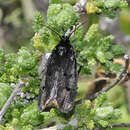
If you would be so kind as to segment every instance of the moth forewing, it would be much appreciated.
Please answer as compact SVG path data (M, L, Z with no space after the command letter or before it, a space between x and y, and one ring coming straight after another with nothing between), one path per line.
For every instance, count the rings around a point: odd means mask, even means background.
M59 83L59 88L57 93L57 97L56 99L59 105L59 109L63 112L66 113L72 110L72 109L74 105L74 101L76 96L77 88L77 72L76 59L74 50L72 46L70 46L67 51L65 59L62 68L64 68L64 70L63 75L60 75L64 78L59 79L62 81L59 81L60 85Z
M52 53L48 60L46 68L47 69L45 75L45 85L43 88L41 85L42 90L40 90L39 102L38 104L41 111L43 111L49 103L55 101L59 108L61 112L66 113L72 110L74 105L74 101L76 96L77 88L77 75L78 77L77 70L77 66L75 52L71 44L70 43L69 38L65 37L64 37L54 49L52 52Z

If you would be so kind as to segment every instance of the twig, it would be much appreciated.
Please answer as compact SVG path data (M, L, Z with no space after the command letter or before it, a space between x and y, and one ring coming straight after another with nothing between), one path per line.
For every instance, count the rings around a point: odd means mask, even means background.
M14 99L14 97L16 97L18 92L20 92L22 85L23 87L24 82L19 82L18 84L13 91L11 95L8 99L6 103L4 105L1 111L0 112L0 121L1 123L2 119L6 112L8 108Z
M73 118L75 119L71 119L67 124L58 123L60 124L47 128L40 129L42 130L58 130L56 129L61 130L62 130L68 125L69 125L73 126L74 130L76 130L77 127L78 129L78 122L77 118Z
M112 88L122 80L123 78L127 73L127 72L129 65L129 59L128 55L126 55L124 56L125 60L125 66L123 70L120 75L119 75L115 81L116 82L114 82L104 89L103 92L106 92Z
M122 123L118 124L113 124L108 126L107 128L111 128L124 127L130 127L130 123Z
M122 123L118 124L113 124L108 126L107 128L113 128L126 127L130 127L130 123ZM43 130L53 130L57 129L57 126L55 126L51 127L42 129ZM94 130L101 130L101 128L94 128Z
M123 78L127 72L128 71L129 63L129 59L128 55L126 55L124 56L125 60L125 66L121 73L120 72L119 76L117 76L116 80L108 86L100 91L89 97L87 97L83 99L79 100L75 102L75 105L80 104L86 100L87 100L87 99L92 101L92 100L96 99L99 95L104 93L108 91L120 82Z
M56 130L57 128L57 126L54 126L52 127L40 129L43 130Z
M78 1L73 7L75 11L75 12L79 13L86 12L85 8L84 8L87 3L87 0L78 0ZM65 34L65 36L69 37L75 32L77 28L84 24L85 23L79 23L81 22L77 23L73 26L73 27L68 29ZM86 19L85 22L86 24Z
M72 7L74 8L76 12L81 13L85 11L84 6L86 5L87 1L88 0L80 0Z

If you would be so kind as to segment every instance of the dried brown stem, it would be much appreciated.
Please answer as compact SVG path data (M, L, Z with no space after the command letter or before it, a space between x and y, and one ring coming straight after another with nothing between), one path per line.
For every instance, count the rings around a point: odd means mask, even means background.
M116 86L123 78L127 73L129 65L129 59L128 55L126 55L124 56L125 62L125 66L121 73L120 72L119 76L117 76L116 80L108 86L103 89L100 91L96 93L95 94L85 98L77 101L76 103L75 101L75 105L80 104L86 100L91 100L92 101L98 97L99 95L104 93L108 91L112 88Z

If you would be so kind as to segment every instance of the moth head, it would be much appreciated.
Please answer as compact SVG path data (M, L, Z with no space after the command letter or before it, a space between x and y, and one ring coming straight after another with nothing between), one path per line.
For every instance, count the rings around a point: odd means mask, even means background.
M62 36L61 41L61 43L69 43L70 42L69 37L65 36Z

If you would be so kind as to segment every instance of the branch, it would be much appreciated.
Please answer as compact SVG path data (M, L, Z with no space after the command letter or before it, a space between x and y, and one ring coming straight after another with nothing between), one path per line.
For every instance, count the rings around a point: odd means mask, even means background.
M130 127L130 124L128 123L121 123L119 124L113 124L108 126L107 128L112 128L125 127ZM43 130L54 130L58 127L56 126L51 127L42 129ZM96 129L100 130L102 128L97 128L94 130L98 130Z
M74 8L76 12L80 13L85 12L84 6L86 5L87 1L88 0L78 0L78 2L72 7Z
M118 124L113 124L108 126L107 128L111 128L124 127L130 127L130 123L122 123Z
M120 72L119 76L117 76L116 80L108 86L100 91L89 97L87 97L83 99L79 100L75 102L75 105L80 104L86 100L91 100L92 101L98 97L99 95L104 93L108 91L120 82L127 73L129 65L129 59L128 55L126 55L124 56L125 60L125 66L121 73Z
M73 7L75 11L76 12L81 14L82 12L86 12L85 8L84 8L87 2L87 0L78 0L78 1ZM77 28L81 26L82 24L86 23L86 20L82 23L79 22L72 26L72 28L69 28L65 34L65 36L69 37L75 32Z
M57 126L54 126L52 127L40 129L43 130L56 130L57 128Z
M24 84L24 82L19 82L18 84L13 91L7 101L4 105L1 111L0 112L0 121L1 123L2 119L6 112L8 108L14 99L17 95L18 92L20 92L21 88Z
M77 118L73 118L75 119L71 119L67 124L58 123L60 124L56 125L46 128L40 129L43 130L57 130L58 129L59 130L63 130L67 125L71 125L74 129L75 130L77 130L78 126L78 122Z

